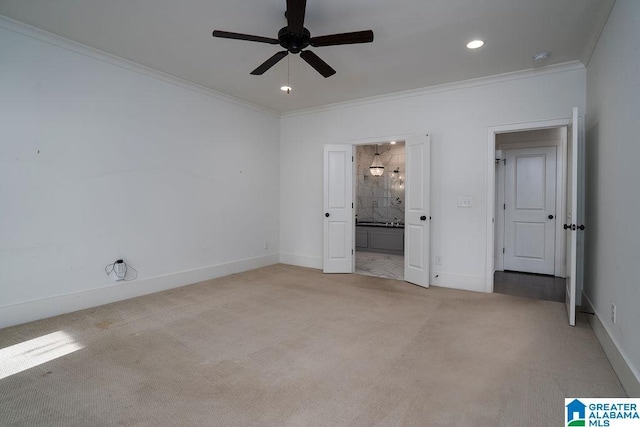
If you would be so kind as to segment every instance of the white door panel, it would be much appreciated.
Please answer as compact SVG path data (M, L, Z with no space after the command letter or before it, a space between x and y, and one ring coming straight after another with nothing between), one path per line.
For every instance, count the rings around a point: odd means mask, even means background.
M536 148L506 150L505 205L505 234L504 269L543 274L554 274L555 266L556 193L556 147L540 147Z
M429 287L429 275L430 209L430 139L428 135L408 138L406 142L406 190L405 225L405 267L404 280L424 287Z
M424 269L425 261L423 257L424 251L423 245L424 239L423 232L424 234L424 226L408 225L405 229L406 234L411 237L408 241L406 253L408 266L412 269L420 270Z
M324 211L323 234L324 249L323 258L323 272L328 273L350 273L354 271L354 225L355 219L353 209L353 202L354 198L353 191L354 174L353 161L354 149L352 145L326 145L324 149Z
M329 257L333 260L338 260L346 258L347 254L346 242L347 232L347 222L328 221L329 232L328 235L329 239L328 243L329 249Z
M346 207L347 199L346 195L347 191L347 171L346 165L348 162L346 158L348 152L342 151L327 151L328 173L328 190L327 194L328 198L328 209L343 209Z
M531 209L542 210L546 209L545 196L546 191L545 178L546 157L543 153L542 155L512 156L516 162L515 168L516 173L515 209Z
M515 258L527 258L539 260L544 260L545 256L544 250L545 248L545 223L535 223L517 222L515 225Z

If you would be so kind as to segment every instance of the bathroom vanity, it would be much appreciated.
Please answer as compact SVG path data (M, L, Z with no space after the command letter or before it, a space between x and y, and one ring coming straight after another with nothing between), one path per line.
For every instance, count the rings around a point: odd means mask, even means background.
M379 223L365 222L363 223L356 223L356 250L359 250L368 252L385 253L397 255L404 255L404 225L395 225L391 226L384 223Z

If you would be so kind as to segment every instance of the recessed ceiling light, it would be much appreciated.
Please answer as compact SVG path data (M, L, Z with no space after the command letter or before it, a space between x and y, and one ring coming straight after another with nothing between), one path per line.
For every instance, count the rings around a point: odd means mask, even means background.
M470 49L476 49L481 47L484 45L484 41L480 40L472 40L474 41L470 41L466 46Z
M280 89L288 94L291 92L292 88L289 86L285 85L280 88Z
M391 146L392 145L395 145L396 143L396 141L390 141Z

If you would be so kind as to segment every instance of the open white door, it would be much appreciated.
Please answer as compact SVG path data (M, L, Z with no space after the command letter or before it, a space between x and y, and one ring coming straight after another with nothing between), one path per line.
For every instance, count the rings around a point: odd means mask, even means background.
M430 243L430 137L428 135L408 138L405 145L406 165L405 246L405 263L404 280L428 288L430 275L429 271L430 261L429 249Z
M353 166L354 150L353 145L325 145L324 150L324 187L323 262L323 273L351 273L355 270L354 253L354 236L355 218L353 208L354 192L354 170Z
M578 121L578 108L574 106L571 120L567 127L567 175L566 198L566 216L563 228L567 234L566 239L566 303L569 321L570 326L575 326L576 299L578 255L577 246L577 240L578 226L584 229L584 225L579 225L578 206L578 179L579 151L578 134L579 130Z

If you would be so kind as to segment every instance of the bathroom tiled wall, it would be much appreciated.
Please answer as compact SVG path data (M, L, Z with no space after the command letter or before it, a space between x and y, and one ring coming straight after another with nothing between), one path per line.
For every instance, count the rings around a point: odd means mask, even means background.
M376 149L376 145L357 146L356 152L357 158L357 188L356 192L357 218L359 222L385 222L398 221L404 223L405 213L404 215L405 189L404 181L405 175L405 150L404 143L400 142L394 145L388 144L378 144L378 152L384 167L384 174L378 177L371 175L369 168L373 162Z

